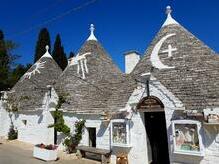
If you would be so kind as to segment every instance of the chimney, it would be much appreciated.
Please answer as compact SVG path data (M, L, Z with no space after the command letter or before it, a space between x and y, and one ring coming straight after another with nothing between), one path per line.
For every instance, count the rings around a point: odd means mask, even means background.
M125 73L127 74L131 73L139 61L140 59L140 53L136 51L132 50L133 51L129 51L125 53L124 52L125 58Z

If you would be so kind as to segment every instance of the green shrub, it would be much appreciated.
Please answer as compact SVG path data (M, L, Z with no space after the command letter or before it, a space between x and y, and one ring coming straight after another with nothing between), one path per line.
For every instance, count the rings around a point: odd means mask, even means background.
M13 140L17 139L18 135L17 129L16 131L14 128L14 126L11 126L8 133L8 140Z

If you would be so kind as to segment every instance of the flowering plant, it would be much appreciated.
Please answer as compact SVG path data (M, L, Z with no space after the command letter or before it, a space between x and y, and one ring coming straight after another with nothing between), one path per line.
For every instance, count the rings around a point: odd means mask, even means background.
M52 150L56 150L58 146L50 144L51 145L46 145L42 143L40 144L35 145L35 146L43 149Z

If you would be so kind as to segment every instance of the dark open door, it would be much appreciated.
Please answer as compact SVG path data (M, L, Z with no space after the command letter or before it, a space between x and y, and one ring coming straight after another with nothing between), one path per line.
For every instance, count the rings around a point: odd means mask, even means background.
M96 147L96 128L88 128L89 138L89 146L92 147Z
M163 112L146 112L144 113L145 117L145 124L146 130L150 143L152 154L152 164L168 164L170 163L169 160L168 145L167 134L165 117L165 113Z
M152 155L152 164L169 164L168 142L167 133L166 122L165 117L164 106L162 102L157 98L153 96L149 96L144 98L143 98L137 106L137 110L140 112L144 113L145 123L146 132L148 137L151 149Z

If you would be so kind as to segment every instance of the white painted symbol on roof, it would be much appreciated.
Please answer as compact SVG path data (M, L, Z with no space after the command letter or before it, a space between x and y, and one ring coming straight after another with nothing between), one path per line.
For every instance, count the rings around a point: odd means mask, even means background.
M86 78L85 75L86 74L90 73L89 72L87 65L87 60L86 56L91 54L91 52L87 52L83 54L77 54L76 57L73 58L70 64L71 65L77 65L77 73L84 79ZM82 75L79 74L81 73Z
M168 58L171 57L172 57L172 52L176 51L178 49L176 48L172 48L172 45L170 43L168 46L168 49L161 51L161 53L168 53Z
M162 38L161 39L154 47L154 49L152 51L150 58L151 62L153 67L160 69L165 69L176 68L172 66L173 67L171 67L162 63L159 57L159 55L158 55L161 48L163 44L168 38L176 35L174 32L173 34L169 34L165 36ZM168 50L165 51L168 52L168 57L171 57L172 56L172 52L177 50L176 48L172 48L172 46L168 46Z
M40 74L41 73L40 70L42 68L44 68L44 63L45 65L46 61L42 62L38 62L36 63L32 66L33 70L30 72L25 73L23 77L25 77L22 79L28 79L26 78L30 79L32 75L36 75L34 74L39 73Z

